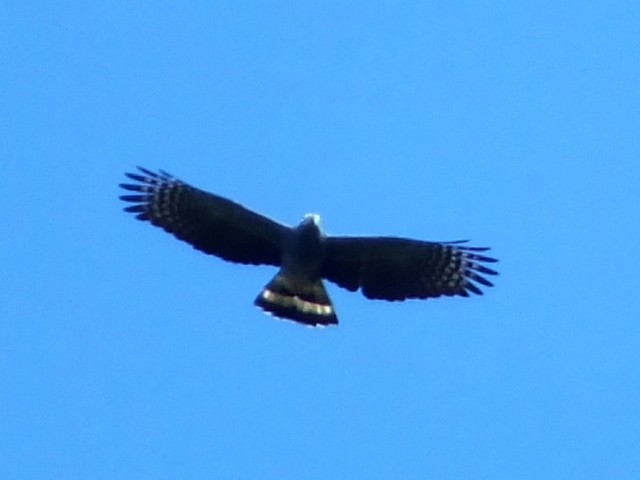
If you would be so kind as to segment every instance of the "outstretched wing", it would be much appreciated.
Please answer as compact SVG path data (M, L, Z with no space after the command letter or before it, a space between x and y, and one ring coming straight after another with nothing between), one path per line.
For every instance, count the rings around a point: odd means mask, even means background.
M483 294L474 282L486 286L494 286L482 275L497 275L496 271L486 267L482 263L492 263L498 260L478 254L489 248L463 246L464 241L443 243L428 242L392 237L327 237L326 242L325 258L322 273L323 277L351 291L361 289L366 298L396 301L412 298L426 298L444 296L468 296L470 292L477 294Z
M134 204L124 208L126 212L134 213L139 220L148 221L190 244L195 248L206 253L218 256L229 261L248 264L267 264L276 266L280 265L284 238L290 233L291 229L245 208L239 204L219 196L195 188L177 179L164 171L157 173L138 167L142 174L127 173L126 176L138 183L128 184L120 184L120 187L137 194L120 196L121 200Z

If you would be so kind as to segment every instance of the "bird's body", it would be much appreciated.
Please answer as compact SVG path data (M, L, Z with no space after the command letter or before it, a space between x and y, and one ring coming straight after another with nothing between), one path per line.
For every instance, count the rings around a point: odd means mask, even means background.
M483 293L472 281L487 286L493 285L481 275L494 275L498 273L482 264L497 261L478 253L489 249L465 246L463 242L428 242L395 237L347 237L325 236L320 229L318 215L308 214L296 228L290 228L252 211L233 201L195 188L162 171L156 173L139 167L143 175L128 173L127 177L139 183L121 185L122 189L137 192L133 195L120 196L123 201L134 203L124 209L141 220L148 221L202 251L236 263L273 265L281 268L254 301L256 305L275 316L314 326L338 323L335 311L323 284L323 278L351 291L361 290L367 298L393 301L416 298L477 294Z
M311 325L322 324L334 324L338 322L333 306L322 281L322 270L325 254L325 238L319 227L319 219L317 215L310 214L305 216L301 223L287 237L282 257L281 270L260 293L256 299L255 304L266 311L283 318L287 318Z

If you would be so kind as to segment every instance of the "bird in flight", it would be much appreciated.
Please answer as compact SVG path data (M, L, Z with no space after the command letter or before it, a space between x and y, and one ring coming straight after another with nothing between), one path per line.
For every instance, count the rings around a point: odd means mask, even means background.
M279 270L254 301L255 305L274 316L312 326L338 324L338 319L322 280L326 279L350 291L361 290L365 298L397 301L414 298L423 299L444 296L466 296L483 293L476 284L488 287L494 286L485 276L498 273L484 264L498 261L481 253L490 248L466 246L466 241L432 242L387 236L327 236L321 231L318 214L307 214L295 228L274 221L226 198L198 189L161 170L154 172L138 166L139 173L125 173L134 183L119 184L122 189L136 193L123 195L119 199L131 204L123 209L140 220L150 222L205 253L236 263L279 266Z

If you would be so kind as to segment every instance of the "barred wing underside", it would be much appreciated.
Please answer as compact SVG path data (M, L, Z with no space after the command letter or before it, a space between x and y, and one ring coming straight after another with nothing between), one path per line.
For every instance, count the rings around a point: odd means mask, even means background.
M492 263L498 260L478 254L489 248L464 246L464 241L440 243L420 241L393 237L327 237L326 242L325 259L321 276L352 292L361 288L365 297L372 299L382 299L392 301L397 301L413 298L422 299L443 296L468 296L470 292L477 294L483 294L475 283L487 286L494 286L482 275L497 275L496 271L486 267L482 263Z
M136 218L150 222L205 253L218 256L229 261L248 264L267 264L276 266L280 265L285 236L291 233L289 228L254 212L230 200L195 188L162 171L157 173L138 167L142 174L126 173L127 177L138 183L120 184L122 188L136 194L120 196L123 201L133 203L124 210L136 214Z

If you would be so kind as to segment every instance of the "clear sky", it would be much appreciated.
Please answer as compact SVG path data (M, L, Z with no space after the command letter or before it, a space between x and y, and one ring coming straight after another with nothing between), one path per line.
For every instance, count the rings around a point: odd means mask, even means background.
M425 479L640 479L640 100L640 2L588 1L556 2L234 2L4 2L0 14L0 219L0 479ZM231 198L280 221L295 225L306 212L318 212L328 234L389 234L428 240L471 239L500 259L495 287L481 297L391 303L375 302L328 284L341 323L337 328L313 329L271 318L252 306L254 297L276 270L229 264L203 254L122 212L117 184L137 165L164 169L197 186Z

